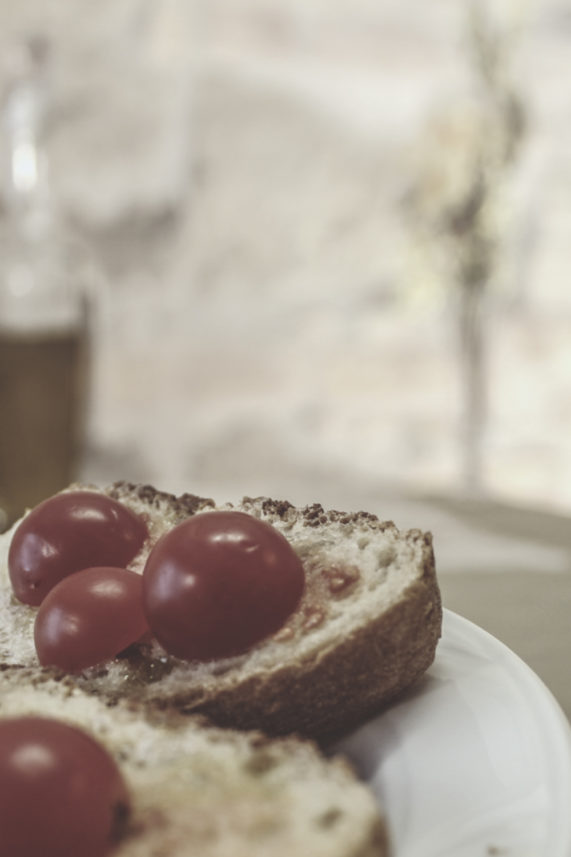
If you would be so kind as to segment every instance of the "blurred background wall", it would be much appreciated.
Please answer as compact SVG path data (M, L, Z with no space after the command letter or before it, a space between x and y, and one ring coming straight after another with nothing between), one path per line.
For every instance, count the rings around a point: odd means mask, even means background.
M89 261L92 343L87 435L80 476L100 482L121 478L150 481L165 489L224 494L287 493L293 474L303 474L312 499L319 499L319 478L350 477L389 491L476 493L564 510L571 506L571 97L569 82L571 14L563 0L478 2L466 0L179 0L45 0L0 0L0 51L33 34L48 40L51 105L46 139L53 191Z

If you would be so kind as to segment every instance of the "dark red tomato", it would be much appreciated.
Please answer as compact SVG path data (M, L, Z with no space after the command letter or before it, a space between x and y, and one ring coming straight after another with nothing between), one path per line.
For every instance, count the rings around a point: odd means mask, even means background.
M42 666L55 666L67 672L75 672L111 659L128 646L138 640L148 629L142 602L142 579L139 574L125 569L109 567L95 567L73 574L58 583L48 594L40 606L35 622L34 635L36 650Z
M26 516L15 531L9 551L8 564L11 582L16 597L24 603L37 606L56 583L71 574L87 567L100 566L126 567L140 550L148 534L144 520L116 501L102 494L86 491L60 493L40 504Z
M82 731L56 720L40 717L0 720L0 857L102 857L109 852L129 809L129 798L124 781L115 763L104 748Z
M143 573L143 596L148 621L152 632L169 653L187 660L207 660L240 653L279 629L298 605L304 586L304 575L301 562L287 540L270 525L244 513L229 511L198 514L174 528L159 540L150 554Z

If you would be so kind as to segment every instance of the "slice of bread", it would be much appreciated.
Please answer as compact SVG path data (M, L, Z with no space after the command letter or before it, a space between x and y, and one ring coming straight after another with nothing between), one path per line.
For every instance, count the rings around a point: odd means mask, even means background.
M82 728L107 748L119 764L131 795L132 813L112 855L119 857L287 857L297 853L306 857L387 857L386 825L371 792L358 781L344 759L324 759L313 744L290 737L271 739L259 733L222 730L207 725L198 717L185 717L173 711L156 714L153 722L122 704L111 707L98 698L84 693L67 679L56 681L34 669L7 667L0 674L0 718L30 715L54 717Z
M103 491L147 518L150 540L130 566L141 573L147 554L160 535L189 516L218 508L235 508L265 520L284 534L303 561L306 579L305 593L297 610L283 628L242 655L206 663L185 662L167 655L157 644L138 644L104 666L90 669L72 679L78 687L112 701L128 699L132 705L203 713L218 725L244 729L259 729L274 736L295 732L324 741L342 734L380 709L418 679L432 662L441 631L442 611L430 535L416 530L400 533L392 522L382 522L367 512L324 511L318 504L304 508L266 498L246 499L234 506L216 506L213 501L186 494L178 498L147 486L116 483ZM12 530L0 537L0 664L31 666L37 663L33 640L34 609L17 603L11 592L7 570L7 555Z

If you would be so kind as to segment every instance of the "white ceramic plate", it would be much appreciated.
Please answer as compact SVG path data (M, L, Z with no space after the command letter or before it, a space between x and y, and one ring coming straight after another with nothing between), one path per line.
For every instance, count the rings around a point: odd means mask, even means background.
M379 798L387 817L395 857L571 857L571 730L559 706L541 681L512 651L482 629L450 611L445 611L442 637L433 666L415 692L353 734L339 747L349 755Z

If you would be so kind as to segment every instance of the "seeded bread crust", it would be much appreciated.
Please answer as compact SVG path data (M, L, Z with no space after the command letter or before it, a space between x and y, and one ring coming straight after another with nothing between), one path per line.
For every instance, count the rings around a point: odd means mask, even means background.
M309 857L387 857L387 826L371 792L357 780L348 763L342 758L324 759L312 743L291 737L271 739L258 732L241 732L213 728L203 718L183 716L173 710L148 712L152 718L130 710L124 703L109 708L102 700L84 693L67 678L57 681L33 668L9 667L0 672L0 718L31 715L56 718L81 728L106 747L118 764L127 783L133 808L126 825L117 825L116 857L187 857L194 854L209 857L289 857L296 853Z
M202 713L217 725L243 729L259 729L272 736L295 732L324 742L339 736L383 708L422 676L433 660L441 630L442 606L436 577L431 536L416 530L400 533L392 522L383 522L370 513L326 511L318 504L299 509L287 502L263 498L244 498L240 504L219 506L212 500L189 494L176 497L146 485L117 482L102 491L145 517L151 535L131 567L141 573L148 553L161 534L187 518L219 508L237 508L268 522L284 534L303 561L307 587L295 614L278 633L243 655L206 664L188 663L169 656L156 643L133 646L113 662L69 678L77 686L112 703L127 699L130 705L142 709L175 709L183 713ZM5 558L10 536L0 536L0 606L9 620L0 632L0 663L32 666L36 662L32 639L33 610L17 603L6 592Z

